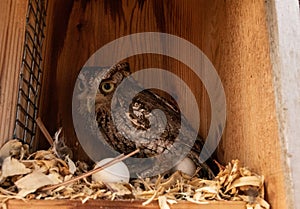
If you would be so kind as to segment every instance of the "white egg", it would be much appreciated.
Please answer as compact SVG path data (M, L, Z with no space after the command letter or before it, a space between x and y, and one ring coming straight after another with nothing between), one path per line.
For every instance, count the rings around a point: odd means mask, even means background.
M191 176L195 174L196 170L196 168L195 163L189 158L187 157L185 158L180 162L172 169L173 171L174 172L178 170L182 171L182 172L187 174Z
M92 180L96 182L99 181L103 182L104 183L113 183L124 182L128 183L130 178L130 174L128 168L125 163L121 162L119 162L115 164L96 173L92 175ZM114 159L112 158L106 158L96 163L96 164L95 168L99 168L98 167L103 165L112 160Z

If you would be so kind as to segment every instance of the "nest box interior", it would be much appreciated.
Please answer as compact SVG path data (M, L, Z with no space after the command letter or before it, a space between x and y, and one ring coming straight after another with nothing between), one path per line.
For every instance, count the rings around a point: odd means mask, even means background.
M222 82L226 96L226 124L222 139L216 151L219 161L224 164L233 159L238 159L246 166L256 172L265 176L267 199L274 209L285 208L285 203L281 201L284 197L284 175L281 157L281 150L276 117L272 70L270 58L270 47L267 25L265 1L258 1L190 0L186 1L174 0L159 1L155 0L115 1L107 0L75 0L56 0L47 2L47 10L43 58L43 76L39 112L40 116L52 135L62 125L67 143L73 150L76 159L87 160L87 156L77 140L72 121L72 95L75 82L79 72L91 55L103 46L119 37L140 32L160 32L172 34L187 40L202 50L214 66ZM184 80L195 95L201 114L199 132L201 136L206 137L210 124L210 102L205 89L201 82L186 65L172 58L155 54L143 54L127 58L133 72L150 67L165 69L174 73ZM35 149L44 149L49 147L48 142L41 136L34 143ZM188 114L193 114L193 107L189 105L189 101L184 101ZM178 93L178 98L183 93L176 84L171 84Z

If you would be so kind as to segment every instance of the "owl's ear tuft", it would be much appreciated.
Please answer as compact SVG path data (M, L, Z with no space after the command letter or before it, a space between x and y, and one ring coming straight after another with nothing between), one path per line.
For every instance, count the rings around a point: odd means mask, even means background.
M123 76L126 77L129 75L130 75L130 67L128 62L125 62L117 64L116 68L117 68L118 71L122 73Z
M120 71L125 71L130 72L130 67L128 62L122 62L124 63L120 63L117 65L117 69Z

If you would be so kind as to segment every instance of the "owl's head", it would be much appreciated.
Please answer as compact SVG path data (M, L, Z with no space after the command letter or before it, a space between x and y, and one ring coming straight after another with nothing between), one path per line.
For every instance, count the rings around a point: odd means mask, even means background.
M86 111L90 112L94 109L92 108L95 104L95 110L104 109L109 108L114 93L117 87L123 80L125 78L130 75L130 71L129 64L125 62L115 65L109 69L100 69L96 67L87 67L82 70L78 76L75 86L75 91L76 98L78 102L78 111L82 113L86 112Z

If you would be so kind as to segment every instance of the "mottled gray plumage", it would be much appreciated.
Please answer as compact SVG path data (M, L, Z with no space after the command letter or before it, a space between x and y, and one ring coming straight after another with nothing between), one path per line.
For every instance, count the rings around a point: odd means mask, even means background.
M78 99L83 101L82 105L79 101L78 108L78 112L84 117L86 109L95 111L96 120L99 130L90 130L93 132L101 131L105 138L106 143L117 152L126 154L140 148L141 152L134 157L141 158L153 158L155 165L148 168L146 164L144 174L155 172L163 166L171 166L161 162L169 155L165 155L162 159L153 157L161 154L170 152L170 156L174 159L174 153L178 153L178 157L182 152L189 150L187 157L191 158L198 168L200 166L199 176L209 178L213 178L214 175L210 167L214 166L211 159L208 160L209 166L206 163L199 163L199 154L205 141L199 136L191 147L188 140L194 140L191 136L194 131L189 125L185 118L181 118L180 111L176 103L172 100L162 98L157 92L148 89L140 92L133 99L128 109L124 109L124 104L131 91L139 85L134 82L128 86L123 94L113 101L113 96L117 88L126 77L130 75L130 71L128 63L123 63L115 65L111 68L103 75L100 71L88 72L80 75L79 80L82 80L78 84L79 94L77 91ZM88 95L88 89L97 83L101 82L97 89L96 95ZM111 115L111 102L114 102L114 110L115 118L120 126L116 127ZM179 130L183 130L183 137L186 141L184 142L180 141L178 136ZM88 103L93 100L86 97L95 98L95 103L95 104ZM89 125L92 121L88 121L85 125L88 131ZM165 112L162 118L157 110ZM131 126L126 126L126 120L130 120ZM129 140L130 136L134 136L135 140ZM133 173L135 168L133 165L131 168ZM95 105L95 109L89 107ZM181 127L181 121L184 128Z

